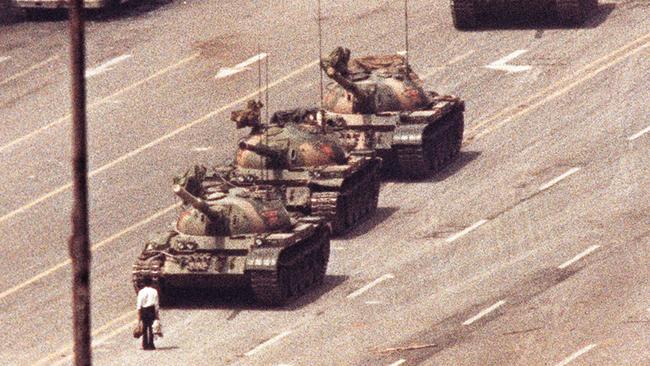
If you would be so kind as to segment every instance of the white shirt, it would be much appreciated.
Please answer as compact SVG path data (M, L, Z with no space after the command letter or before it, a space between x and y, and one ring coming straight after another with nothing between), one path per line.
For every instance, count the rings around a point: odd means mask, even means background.
M157 290L151 287L144 287L138 292L137 301L136 306L137 304L137 310L147 307L154 306L157 310L159 306L159 301L158 294Z

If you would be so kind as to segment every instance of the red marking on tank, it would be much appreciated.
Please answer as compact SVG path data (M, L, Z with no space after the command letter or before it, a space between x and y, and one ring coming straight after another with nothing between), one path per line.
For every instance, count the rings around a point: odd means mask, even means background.
M322 152L327 156L331 158L334 157L334 151L331 145L327 144L322 144L320 147L321 152Z
M276 210L269 210L267 211L263 211L261 212L261 216L266 220L267 224L271 226L275 225L278 221L278 211Z

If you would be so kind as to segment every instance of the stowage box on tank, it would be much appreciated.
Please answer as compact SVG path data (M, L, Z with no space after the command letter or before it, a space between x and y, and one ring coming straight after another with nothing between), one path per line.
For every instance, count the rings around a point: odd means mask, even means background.
M479 19L490 16L502 17L523 16L541 13L554 13L562 23L569 25L580 25L586 20L590 13L597 9L598 5L598 0L450 0L450 7L454 26L458 29L468 29L476 27Z
M173 289L191 288L250 287L258 302L270 305L280 305L321 283L325 275L330 251L329 229L319 217L291 218L282 201L272 189L232 188L214 182L189 179L174 185L174 191L183 201L183 209L172 229L147 243L133 266L132 279L136 292L141 286L143 278L150 277L159 291L162 301L171 300Z
M349 49L338 47L326 58L321 61L321 68L334 81L326 86L323 104L324 111L317 118L323 119L320 123L337 132L338 136L351 151L373 150L383 159L385 170L397 170L400 176L408 178L418 178L426 176L445 167L460 152L464 126L464 103L460 98L449 95L441 95L423 89L422 82L401 55L370 56L351 59Z

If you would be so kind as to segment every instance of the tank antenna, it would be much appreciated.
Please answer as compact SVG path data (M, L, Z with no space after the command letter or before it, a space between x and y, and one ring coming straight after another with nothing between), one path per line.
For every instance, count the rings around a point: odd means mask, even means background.
M265 60L265 103L266 109L265 107L266 116L265 114L266 123L269 124L269 60L268 62L269 57L268 54Z
M406 54L405 56L407 69L409 65L409 47L408 26L408 0L404 0L404 7L405 27L405 41Z
M261 52L259 43L258 42L257 48L258 60L257 64L258 78L258 101L261 102L262 98L262 86L261 65Z
M322 29L321 22L322 18L321 11L321 1L319 0L317 2L318 9L317 20L318 24L319 52L319 64L322 59ZM319 67L320 85L320 108L322 111L323 107L323 71L321 67Z

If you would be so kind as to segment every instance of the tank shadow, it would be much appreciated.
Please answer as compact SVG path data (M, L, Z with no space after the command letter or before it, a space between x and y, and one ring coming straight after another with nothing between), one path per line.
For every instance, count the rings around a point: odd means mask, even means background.
M400 209L397 207L378 207L374 215L367 218L361 223L359 225L340 236L333 238L339 240L348 240L356 237L361 236L369 232L386 220L396 212Z
M481 151L462 151L462 149L457 157L453 162L446 167L432 176L431 179L435 182L443 181L444 180L455 174L471 162L478 158L481 154Z
M481 18L477 27L466 30L466 32L479 31L508 30L539 30L535 37L540 39L539 33L545 30L578 28L587 29L596 28L606 21L609 16L616 7L616 4L610 3L606 4L600 4L597 8L582 25L572 26L561 23L552 12L539 12L529 15L525 15L510 14L506 17L494 15L487 15Z
M315 301L323 295L335 288L347 280L348 276L334 275L327 275L322 285L310 291L286 305L279 307L271 307L256 303L251 290L238 288L228 289L175 289L169 294L168 299L162 307L165 309L233 309L233 313L227 318L232 321L242 310L275 311L282 311L299 309Z

